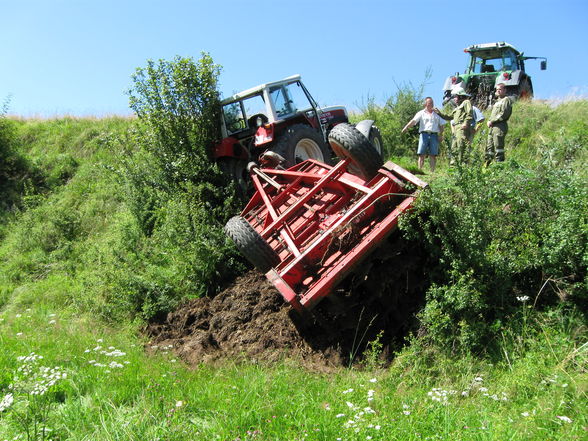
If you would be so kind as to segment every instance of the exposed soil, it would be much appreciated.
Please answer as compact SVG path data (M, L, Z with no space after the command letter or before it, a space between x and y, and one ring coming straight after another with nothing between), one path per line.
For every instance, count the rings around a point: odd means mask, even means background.
M409 329L415 327L414 313L421 304L426 285L423 269L424 261L421 250L397 237L384 245L363 265L342 283L337 292L319 304L312 320L303 321L282 298L278 291L258 272L252 271L236 279L229 287L212 298L204 298L193 300L167 316L166 320L160 323L151 323L146 330L152 344L160 346L172 345L177 354L189 364L209 363L224 359L243 359L251 361L275 362L287 356L312 369L326 370L358 361L367 344L380 334L379 340L383 345L382 357L386 358L394 346L401 344Z

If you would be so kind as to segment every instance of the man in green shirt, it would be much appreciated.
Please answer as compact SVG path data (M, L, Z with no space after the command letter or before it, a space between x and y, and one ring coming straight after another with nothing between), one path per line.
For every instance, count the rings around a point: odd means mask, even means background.
M472 105L469 99L469 94L462 88L458 88L453 91L456 107L449 115L442 114L437 108L433 109L445 120L451 120L452 133L453 133L451 148L451 162L457 161L461 165L469 162L471 147L473 114Z
M493 105L491 114L488 120L487 124L489 128L485 159L487 165L494 160L502 163L505 159L505 139L508 129L508 120L512 113L512 103L510 98L506 96L506 88L503 83L499 83L496 87L496 94L498 98L497 102Z

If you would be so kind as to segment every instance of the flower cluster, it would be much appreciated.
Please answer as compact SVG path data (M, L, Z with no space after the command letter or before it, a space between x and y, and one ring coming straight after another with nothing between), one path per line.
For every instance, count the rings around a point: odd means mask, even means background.
M473 380L471 384L460 394L464 397L470 396L474 393L479 393L483 396L496 401L508 401L508 397L506 393L502 392L499 394L490 394L488 388L483 385L483 377L477 375Z
M96 340L98 344L94 348L85 350L85 353L91 353L95 354L100 357L95 358L101 358L102 360L92 359L87 362L95 367L111 369L122 369L125 364L129 364L130 362L126 360L122 361L122 363L114 360L103 360L105 358L120 358L126 356L126 353L112 346L105 348L99 343L103 343L103 339Z
M348 396L350 399L345 401L347 409L345 412L341 412L335 415L336 418L345 420L342 427L355 433L366 432L366 439L372 439L372 436L368 434L381 429L381 426L374 421L375 415L377 415L376 411L371 407L371 403L375 400L375 396L376 392L372 389L367 390L363 397L357 393L354 394L354 389L350 388L343 391L342 394ZM365 399L367 405L358 405L351 401L356 395L359 400ZM377 379L371 379L370 382L375 383ZM332 409L328 406L327 411ZM355 395L353 398L348 395Z
M32 395L40 396L45 394L60 381L67 378L67 374L62 367L50 367L39 365L39 363L44 357L31 351L30 355L17 357L17 360L22 363L17 369L14 377L14 381L10 388L19 391Z
M11 406L14 400L13 395L12 393L8 393L0 402L0 412L2 412L7 409Z
M441 404L446 405L449 403L449 396L456 395L458 391L452 390L448 391L440 388L434 388L426 394L429 396L432 401L440 402Z

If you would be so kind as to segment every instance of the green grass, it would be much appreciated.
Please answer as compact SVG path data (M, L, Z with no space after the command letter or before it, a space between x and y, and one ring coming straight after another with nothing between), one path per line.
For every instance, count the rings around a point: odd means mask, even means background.
M340 440L585 440L588 427L588 335L584 317L564 302L550 309L536 309L522 301L519 313L496 333L498 352L483 356L451 354L414 337L413 344L398 352L391 366L379 369L378 364L322 372L310 371L287 359L271 366L258 362L186 366L167 347L156 348L139 333L143 324L133 302L138 291L154 287L150 295L170 284L184 283L177 272L189 272L175 254L159 255L165 241L155 246L141 238L116 172L121 148L131 148L124 136L132 121L116 118L99 120L66 118L54 120L15 121L17 149L38 172L41 179L30 183L18 209L1 215L0 254L0 402L11 392L15 401L0 413L0 439L43 439L30 431L35 424L51 429L45 440ZM561 161L579 143L585 147L574 155L572 166L581 176L586 158L586 101L550 108L541 104L516 104L506 155L528 165L545 161L545 146L551 147L549 161ZM11 389L22 363L18 358L33 353L44 356L38 363L62 369L68 374L42 395L31 395L25 388ZM433 186L449 172L443 157L436 175L424 177ZM416 155L391 156L402 165L414 170ZM398 139L397 135L383 133L385 139ZM394 119L379 127L394 127Z
M587 425L586 407L588 346L568 337L578 323L556 323L553 318L536 316L539 332L520 336L504 335L505 358L494 364L473 358L454 360L429 349L416 346L402 351L389 369L346 369L325 373L309 372L286 360L276 365L223 363L215 366L201 365L191 369L183 365L167 347L155 347L137 338L133 328L107 327L87 316L81 316L61 307L53 309L46 303L5 309L0 318L0 363L3 367L0 386L6 394L19 365L17 358L34 352L43 356L43 365L61 367L68 375L43 397L51 402L49 414L42 420L56 439L86 440L203 439L315 440L348 439L412 440L429 439L459 440L530 439L583 439ZM0 436L9 439L24 431L14 415L23 411L31 395L16 393L12 407L1 413ZM108 356L117 350L125 355ZM112 361L123 367L108 367Z

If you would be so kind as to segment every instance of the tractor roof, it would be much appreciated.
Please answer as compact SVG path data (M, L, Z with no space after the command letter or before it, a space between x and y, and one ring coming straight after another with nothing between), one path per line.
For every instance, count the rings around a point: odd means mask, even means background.
M505 49L511 49L518 55L522 55L522 53L509 43L503 42L496 42L492 43L477 44L472 45L464 49L464 52L472 53L476 53L477 56L481 52L491 52L496 53L501 52Z
M302 77L298 74L287 77L281 80L262 84L251 88L241 92L235 94L223 100L222 101L222 105L227 104L244 98L258 94L266 88L270 88L277 85L288 84L298 81Z

